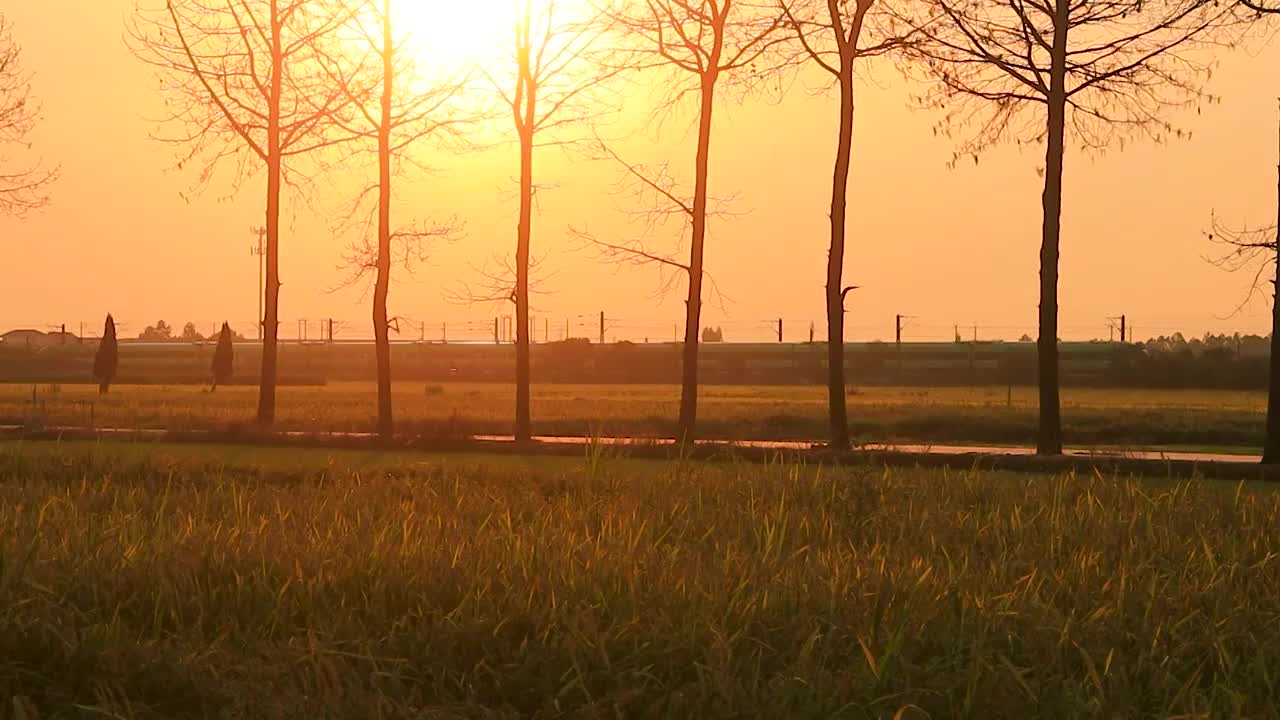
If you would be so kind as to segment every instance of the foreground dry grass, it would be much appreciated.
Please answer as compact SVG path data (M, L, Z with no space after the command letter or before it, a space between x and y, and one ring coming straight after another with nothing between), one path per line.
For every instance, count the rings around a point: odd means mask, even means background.
M579 461L375 456L240 450L30 446L0 448L0 702L32 717L467 717L890 717L908 707L907 717L1277 717L1280 617L1280 495L1268 488L1105 478L621 461L595 455Z
M1064 391L1064 433L1070 443L1139 446L1234 446L1253 450L1261 445L1265 413L1265 392L1068 389ZM1033 443L1037 420L1036 389L1020 388L861 388L849 395L851 425L857 437L867 441ZM0 421L19 422L30 418L54 424L88 424L91 404L97 425L174 429L218 429L252 420L256 407L256 387L223 387L215 393L192 386L119 386L101 398L92 386L37 387L37 402L33 409L31 385L0 385ZM534 429L541 434L613 434L668 437L674 432L680 388L660 385L534 385L533 394ZM700 389L699 430L713 439L821 440L826 437L826 389L807 386L709 386ZM514 412L512 387L502 384L400 384L394 386L397 417L402 432L427 434L510 433ZM280 388L278 426L288 430L372 431L375 393L372 384L343 383L326 386Z

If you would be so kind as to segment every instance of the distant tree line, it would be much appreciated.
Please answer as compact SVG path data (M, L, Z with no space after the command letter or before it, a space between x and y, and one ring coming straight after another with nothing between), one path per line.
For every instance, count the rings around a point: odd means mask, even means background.
M1062 345L1062 385L1066 387L1266 390L1269 358L1267 337L1240 335L1238 345L1235 336L1212 336L1212 340L1165 338L1139 343L1071 343ZM848 345L844 354L849 386L1034 386L1038 381L1035 343L941 343L909 346L900 353L891 342ZM681 370L680 345L619 342L601 345L584 338L534 345L530 367L549 383L679 383ZM731 345L708 342L700 354L701 383L723 385L826 385L827 355L824 343L785 345ZM421 347L393 346L392 364L401 380L424 381L513 382L515 374L509 346L475 345L434 345L425 353ZM346 345L320 351L302 348L293 357L289 382L367 382L373 379L370 346ZM128 353L117 363L127 373L133 357L147 357L147 382L192 382L190 357L206 358L217 386L230 383L235 367L223 359L224 343L221 336L215 346L185 347L179 342L163 361L143 351ZM0 373L42 381L71 381L81 364L74 345L69 353L0 355Z
M159 320L153 325L148 325L136 338L141 341L152 342L202 342L214 340L216 336L212 334L206 336L200 333L194 323L188 321L179 335L174 335L173 327L163 320ZM236 342L244 342L247 338L232 329L224 322L222 332L229 333L231 339Z

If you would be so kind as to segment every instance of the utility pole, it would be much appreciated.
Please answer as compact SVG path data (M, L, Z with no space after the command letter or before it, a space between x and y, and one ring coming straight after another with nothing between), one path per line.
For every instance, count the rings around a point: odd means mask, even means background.
M448 344L447 333L447 322L442 321L441 330L442 344Z
M494 322L493 335L495 344L500 344L499 318L495 315Z
M895 314L895 347L896 369L897 381L900 385L902 381L902 342L903 316L900 314Z
M264 314L262 305L264 294L263 285L264 281L265 249L264 244L267 233L265 226L258 228L251 228L251 232L257 236L257 245L250 247L250 254L258 256L258 291L257 295L258 309L258 341L263 342L263 334Z
M777 321L777 339L778 343L783 343L783 319L779 318Z
M815 335L815 324L811 320L809 331L809 343L812 344L814 343Z
M599 316L599 343L603 345L605 342L605 313L602 311L600 311Z
M1125 343L1128 338L1126 316L1123 314L1117 317L1112 317L1108 318L1109 322L1109 327L1111 332L1110 339L1114 342L1114 333L1117 328L1116 324L1118 320L1119 338L1120 343Z

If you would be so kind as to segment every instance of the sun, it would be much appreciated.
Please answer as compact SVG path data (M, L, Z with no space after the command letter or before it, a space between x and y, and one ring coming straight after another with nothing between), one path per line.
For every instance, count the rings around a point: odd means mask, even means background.
M399 33L404 39L404 47L420 70L427 75L447 74L472 68L484 68L510 61L515 31L526 10L534 16L534 23L544 22L548 8L554 8L555 23L581 21L591 0L404 0L393 6L394 20Z

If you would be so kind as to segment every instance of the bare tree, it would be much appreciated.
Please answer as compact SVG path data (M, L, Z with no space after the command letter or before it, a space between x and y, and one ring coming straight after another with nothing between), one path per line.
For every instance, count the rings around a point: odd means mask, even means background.
M1268 379L1268 400L1262 463L1267 464L1280 463L1280 159L1277 161L1277 190L1276 223L1269 227L1238 230L1223 225L1214 217L1209 239L1225 249L1220 255L1209 260L1217 266L1232 272L1241 271L1254 272L1248 294L1239 307L1243 308L1262 287L1268 267L1273 275L1268 281L1271 285L1272 319ZM1280 151L1280 133L1278 133L1278 151Z
M516 414L514 432L517 442L527 442L532 439L530 344L530 277L533 264L531 256L535 194L534 165L535 149L553 144L570 144L576 140L563 131L596 118L608 107L594 90L624 69L593 64L589 56L602 34L608 30L608 14L592 18L569 17L564 5L548 0L535 9L532 0L525 0L516 22L512 52L514 75L506 79L488 74L505 107L510 109L520 149L519 204L513 286L508 295L516 307ZM487 278L491 287L498 278L490 273Z
M844 332L845 296L854 288L843 285L847 225L848 183L851 165L856 89L855 71L867 60L899 48L904 41L894 33L886 16L868 26L868 17L875 5L875 0L856 0L851 4L845 0L777 0L787 20L786 26L799 45L801 62L814 65L830 77L830 83L838 88L840 103L830 211L830 236L825 291L828 331L828 373L830 441L833 448L847 448L850 442L845 391ZM868 41L863 38L867 30L873 30L873 39Z
M676 276L688 279L678 439L687 443L695 439L697 402L699 332L705 271L703 262L708 220L714 213L709 192L709 171L713 115L719 89L727 85L740 91L765 77L756 66L777 39L776 34L784 20L773 5L736 0L622 0L605 13L619 31L628 66L666 75L660 80L668 94L659 112L670 109L689 97L697 97L697 138L692 199L679 196L666 166L659 167L656 174L641 166L624 162L613 152L605 150L624 166L627 176L641 193L651 192L658 203L650 215L652 220L678 216L687 222L689 253L687 263L648 250L641 241L609 243L578 233L601 248L607 256L629 262L677 270Z
M30 78L20 67L20 48L14 41L4 16L0 13L0 152L8 145L30 147L29 136L39 116L39 108L31 99ZM0 155L0 215L21 217L48 204L48 187L56 178L57 170L43 170L38 163L34 166L12 169L6 168L8 157Z
M224 161L233 165L233 188L237 190L254 169L266 169L266 278L261 379L257 420L268 426L274 421L278 354L280 276L279 272L281 193L299 159L351 138L336 131L334 119L350 102L322 70L319 63L352 13L335 0L164 0L163 5L155 4L139 4L128 33L133 53L158 70L167 108L163 123L179 129L177 134L157 139L182 147L178 167L194 162L200 165L200 184L207 184Z
M321 66L355 109L349 119L335 115L335 123L356 138L375 141L377 150L378 182L365 188L354 204L352 216L356 215L365 198L377 193L375 241L370 244L367 233L353 246L345 259L352 272L346 284L356 283L372 271L374 275L372 316L375 339L378 401L377 433L389 438L394 432L390 346L390 333L394 326L387 310L392 271L397 256L406 269L424 254L427 239L451 236L455 227L452 222L392 229L393 179L399 162L409 159L409 151L417 142L441 133L455 137L458 126L467 120L451 102L463 92L465 80L451 77L438 82L416 77L415 69L401 50L404 41L395 39L393 10L402 4L391 0L357 0L350 25L367 45L376 61L368 68L363 60L353 63L340 56L319 58Z
M1209 0L1169 0L1160 3L1132 0L925 0L918 15L906 18L920 37L911 47L931 81L919 103L946 113L940 129L948 133L957 128L965 132L953 159L977 154L1001 141L1046 142L1040 263L1039 358L1039 429L1036 449L1042 454L1062 453L1059 387L1057 298L1063 165L1068 129L1074 140L1091 149L1105 148L1116 136L1138 133L1159 141L1182 133L1161 118L1164 111L1206 98L1198 86L1208 70L1190 51L1212 29L1231 17L1232 8Z

